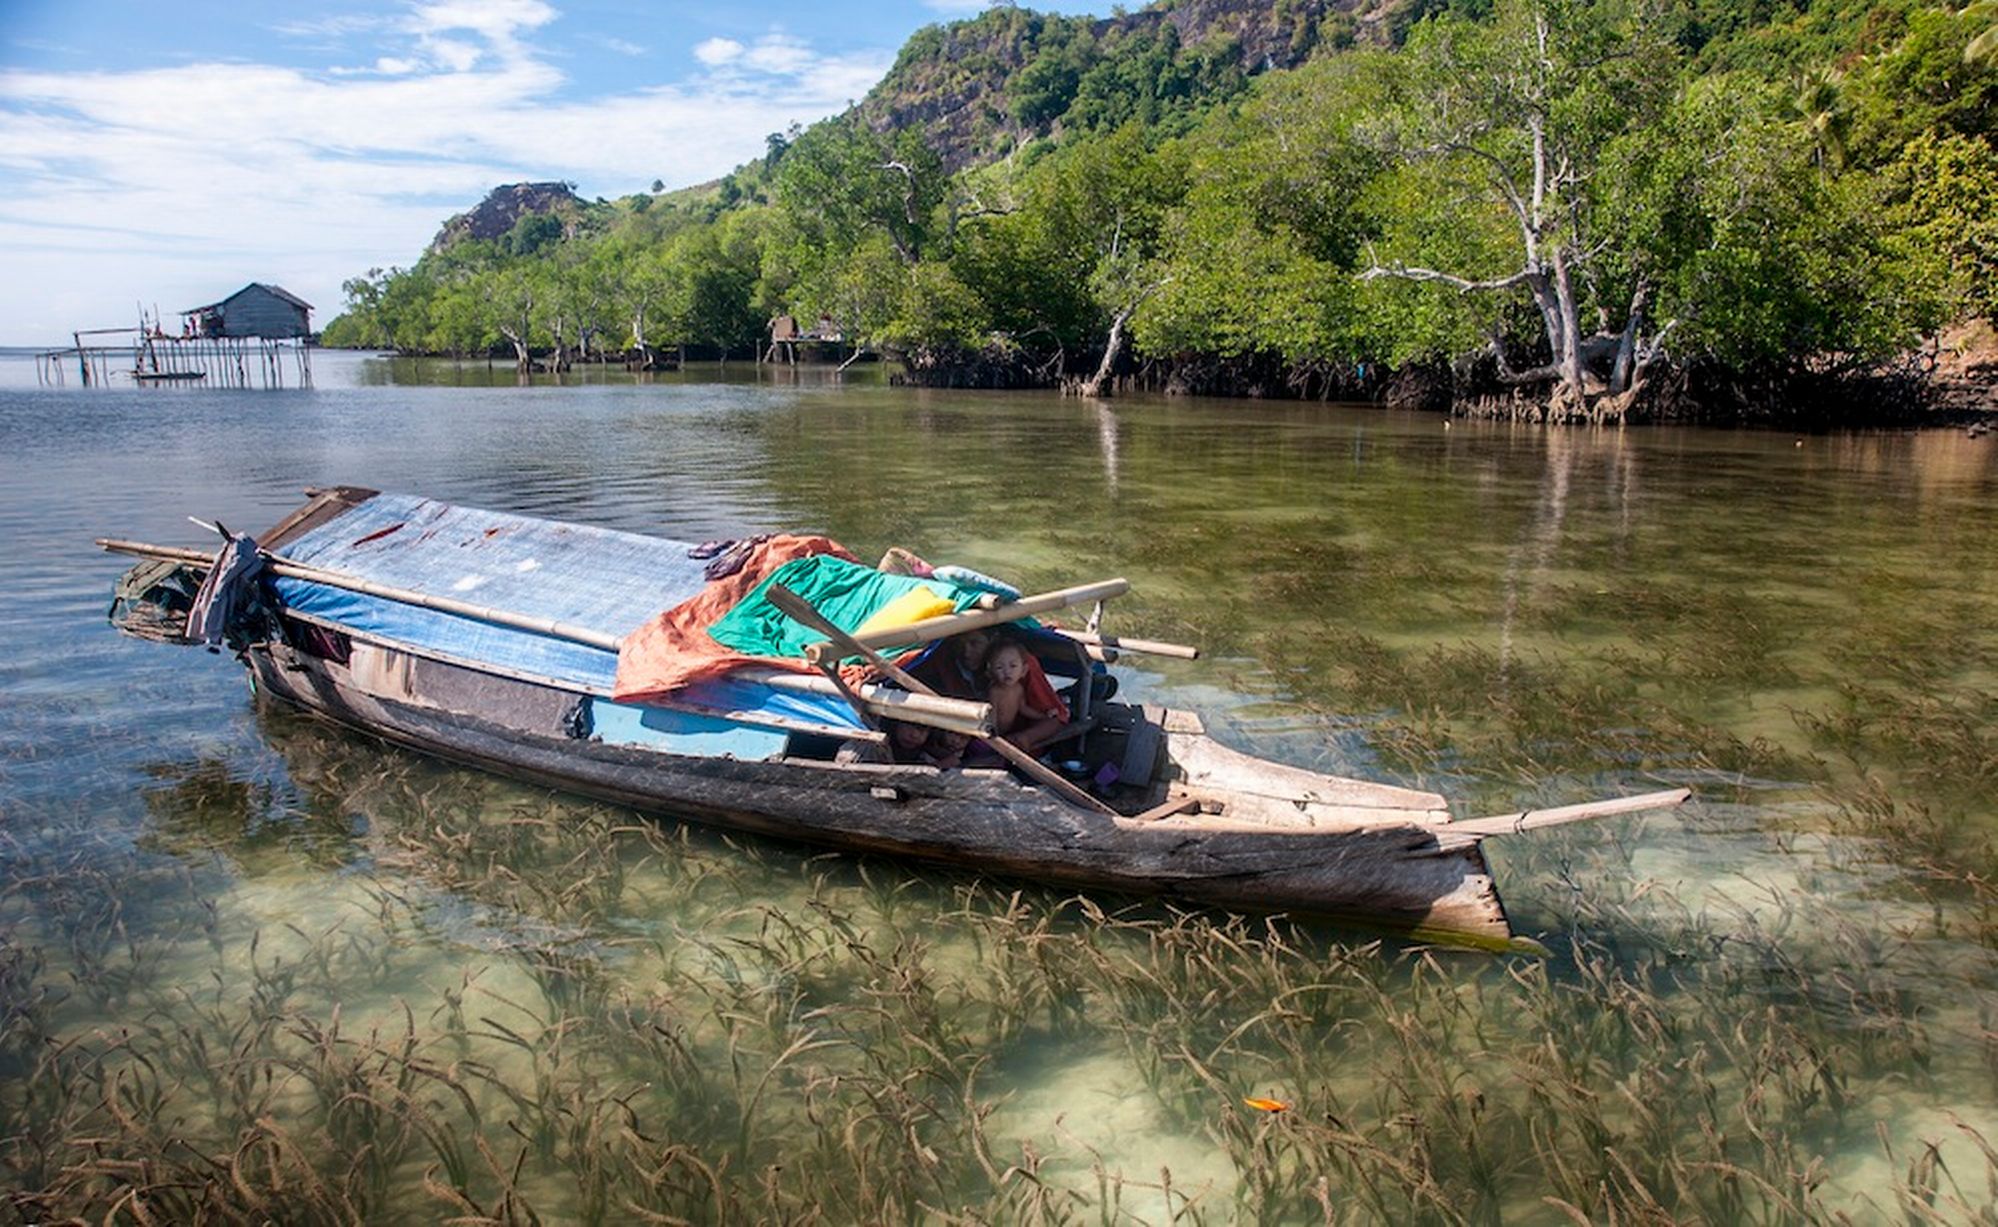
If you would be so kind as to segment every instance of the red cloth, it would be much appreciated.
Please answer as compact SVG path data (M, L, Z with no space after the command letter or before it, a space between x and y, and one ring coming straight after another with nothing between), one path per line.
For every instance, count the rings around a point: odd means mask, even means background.
M756 664L814 674L816 670L803 660L752 656L729 650L708 635L707 629L777 568L795 559L826 554L857 563L855 557L830 537L783 534L762 543L736 574L708 583L700 593L663 612L625 637L620 647L613 697L616 701L639 703L658 700L694 683L715 678L743 665Z
M1023 680L1024 696L1024 706L1036 712L1055 712L1061 724L1070 721L1070 711L1047 677L1039 660L1032 652L1025 653L1028 666Z

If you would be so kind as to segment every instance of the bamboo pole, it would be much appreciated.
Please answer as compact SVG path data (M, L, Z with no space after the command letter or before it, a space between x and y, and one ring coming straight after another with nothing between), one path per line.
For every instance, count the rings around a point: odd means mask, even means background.
M272 573L537 633L616 653L622 640L597 630L376 583L334 571L300 565L266 553ZM992 735L993 719L990 704L915 694L865 683L857 691L872 714L980 737ZM733 672L740 679L795 693L844 697L838 687L821 676L753 665ZM106 551L179 562L204 569L213 566L214 557L194 549L156 545L120 539L100 538L95 543Z
M1117 578L1026 597L988 609L981 608L922 620L898 627L851 636L853 642L864 648L875 649L925 643L973 630L1009 623L1025 617L1089 601L1118 596L1129 591L1129 580ZM806 656L814 665L829 657L835 659L856 653L836 649L830 641L807 646Z
M857 654L891 679L917 694L939 697L926 683L901 669L827 619L806 600L783 585L773 583L766 590L766 596L781 612L826 635L847 654ZM1085 810L1115 817L1115 811L1000 735L983 738L984 743L1036 781L1048 787L1069 804Z
M329 586L554 637L613 652L618 651L619 637L590 628L401 588L334 571L294 563L266 554L269 570L276 575ZM213 559L197 551L153 546L113 539L99 539L96 544L109 551L171 559L189 564L212 565Z
M1606 817L1674 807L1688 800L1693 795L1689 789L1681 788L1606 800L1453 822L1436 830L1439 840L1456 843Z
M990 704L919 693L866 683L857 688L873 713L879 716L984 738L993 735L994 725ZM758 666L733 671L733 677L793 693L834 696L840 692L822 675Z
M1107 636L1087 631L1074 631L1053 627L1056 633L1079 643L1093 647L1193 660L1200 658L1200 649L1193 646L1116 636Z

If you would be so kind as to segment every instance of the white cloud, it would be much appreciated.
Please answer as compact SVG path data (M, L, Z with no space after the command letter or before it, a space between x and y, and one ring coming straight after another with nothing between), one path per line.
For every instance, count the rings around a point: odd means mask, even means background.
M447 31L472 31L501 46L515 47L517 32L537 28L554 20L557 15L555 10L539 0L435 0L416 6L406 24L408 28L420 34L432 34Z
M438 66L448 72L461 73L470 72L478 63L483 53L482 48L469 42L454 39L432 38L424 40L424 49Z
M783 74L797 73L808 69L817 58L806 45L786 35L774 33L758 41L744 57L747 64L761 72Z
M269 24L265 28L283 36L308 39L339 39L351 34L366 32L383 28L388 22L386 18L373 15L356 15L334 16L312 20L290 20Z
M712 37L697 45L693 52L698 61L711 66L718 66L734 61L743 55L745 48L743 44L735 40L721 37Z
M585 195L622 195L659 178L674 186L704 181L761 152L763 135L835 112L880 79L890 55L827 56L781 33L726 51L711 40L694 49L704 67L690 79L610 96L576 97L564 75L522 37L554 19L554 10L531 0L489 4L427 4L412 12L393 46L366 68L318 74L269 64L211 63L129 72L0 71L0 267L0 343L38 343L130 316L135 298L176 310L256 280L276 281L316 304L320 323L339 310L339 282L372 266L412 262L447 214L470 206L496 184L529 179L576 180ZM31 268L61 272L66 293L55 301Z
M585 40L621 55L636 58L647 55L649 51L647 47L617 37L598 35L587 35Z

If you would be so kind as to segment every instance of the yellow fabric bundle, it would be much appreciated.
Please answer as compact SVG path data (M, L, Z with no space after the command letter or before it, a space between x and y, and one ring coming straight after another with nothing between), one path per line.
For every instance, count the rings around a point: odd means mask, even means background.
M930 618L955 612L955 602L927 587L916 587L884 605L868 618L854 633L860 635L897 628Z

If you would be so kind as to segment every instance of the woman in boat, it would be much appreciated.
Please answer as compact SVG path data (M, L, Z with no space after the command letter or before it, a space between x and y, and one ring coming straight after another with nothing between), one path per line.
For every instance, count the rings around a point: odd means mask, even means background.
M912 669L912 673L945 697L978 701L984 701L989 684L985 672L988 655L995 640L990 629L973 629L945 639Z

